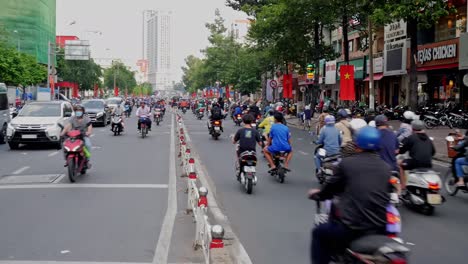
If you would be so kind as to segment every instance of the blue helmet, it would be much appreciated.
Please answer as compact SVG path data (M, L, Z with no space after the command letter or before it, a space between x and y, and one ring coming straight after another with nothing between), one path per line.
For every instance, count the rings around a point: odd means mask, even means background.
M379 130L374 127L368 126L366 126L359 130L357 133L355 140L356 145L361 149L374 151L380 149L381 135L379 131Z
M337 113L338 120L339 119L345 119L349 117L347 116L349 116L347 111L345 110L347 109L342 109L344 108L340 109Z
M334 125L335 123L335 117L331 115L327 115L324 119L325 124L328 125Z

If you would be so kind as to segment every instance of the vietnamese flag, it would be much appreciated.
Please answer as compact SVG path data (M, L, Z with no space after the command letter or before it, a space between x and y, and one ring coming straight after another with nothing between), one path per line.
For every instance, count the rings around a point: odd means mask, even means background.
M341 65L340 68L340 100L349 100L354 101L355 99L354 75L354 65Z
M209 97L212 98L214 96L213 91L213 89L210 89L209 92Z
M114 89L114 96L119 96L119 89L120 88L116 87Z
M98 89L99 89L97 84L95 84L94 87L94 97L97 98L98 96Z
M72 97L74 98L78 98L79 91L78 84L74 83L73 83L72 92Z
M226 99L227 97L229 100L230 96L230 90L229 86L226 86L225 91L226 95Z
M292 81L292 74L287 74L283 75L283 98L293 98L292 93L293 84Z

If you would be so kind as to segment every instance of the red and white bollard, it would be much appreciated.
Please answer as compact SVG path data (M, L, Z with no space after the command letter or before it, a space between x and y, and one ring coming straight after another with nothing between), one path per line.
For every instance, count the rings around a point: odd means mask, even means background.
M190 174L195 172L195 162L194 158L190 158L188 162L187 171L187 175L191 175Z
M200 187L198 191L199 192L199 196L198 205L199 209L203 208L207 208L208 206L208 198L207 200L208 189L204 187Z
M217 249L224 248L224 244L223 240L224 236L224 228L220 225L213 225L211 228L211 235L210 250L213 249Z

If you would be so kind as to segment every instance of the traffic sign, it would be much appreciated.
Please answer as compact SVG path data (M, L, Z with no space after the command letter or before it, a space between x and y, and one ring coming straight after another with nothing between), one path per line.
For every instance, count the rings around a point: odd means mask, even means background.
M273 88L277 88L278 86L278 84L276 80L272 80L270 83L270 86Z

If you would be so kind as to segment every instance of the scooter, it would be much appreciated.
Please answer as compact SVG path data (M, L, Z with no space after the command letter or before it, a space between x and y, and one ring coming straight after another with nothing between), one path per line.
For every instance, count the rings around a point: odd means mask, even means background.
M236 164L237 180L243 185L245 189L247 194L252 194L253 186L257 184L256 170L256 166L257 160L255 151L246 151L241 153L239 158Z
M85 175L88 168L88 160L85 155L85 148L82 131L77 130L72 130L67 133L67 139L63 142L63 147L65 154L67 171L70 182L75 182L79 174Z
M234 119L235 124L236 126L240 126L242 122L242 116L241 114L237 114Z
M419 210L423 213L427 215L433 214L435 208L434 206L440 205L446 200L440 193L441 180L438 173L430 169L416 169L408 172L406 189L407 189L406 194L402 195L402 201L408 206Z
M270 174L271 176L275 177L278 182L280 183L284 183L286 175L288 170L287 169L283 167L284 161L285 161L288 154L287 152L283 151L281 151L273 156L273 160L276 167L276 169L271 171Z
M387 217L386 234L368 235L363 236L351 242L348 248L341 254L337 254L332 257L333 263L340 264L354 264L358 263L375 264L404 264L408 263L408 255L410 250L406 247L402 239L397 236L401 231L401 219L398 211L391 203L387 207ZM322 206L320 201L317 200L317 210L315 216L315 226L323 224L329 221L329 219L333 217L334 206L332 201L328 200L323 202L325 206ZM310 197L310 199L315 199L314 197Z
M204 113L205 109L204 108L200 108L197 113L197 118L198 120L202 120L203 116L204 118Z
M111 130L114 134L114 136L120 135L123 131L122 116L120 115L113 115L112 118L112 128Z
M144 138L147 136L148 132L148 127L146 123L148 118L149 117L143 116L141 116L140 119L140 129L141 137Z
M162 123L162 113L161 109L157 108L154 111L154 117L153 115L154 121L155 122L158 127L161 121Z
M220 136L223 129L222 128L222 121L220 120L214 120L216 121L211 121L211 126L209 127L210 133L213 139L218 140L219 136Z
M464 193L468 193L468 175L468 166L462 166L462 170L463 170L465 176L464 179L465 186L461 187L456 184L458 182L458 178L456 175L455 166L454 166L456 158L465 157L464 152L460 151L453 156L450 169L447 172L444 178L444 186L447 192L450 196L455 196L458 192L460 190L464 192ZM446 141L449 142L455 142L455 137L451 135L447 137L446 136Z
M320 168L316 168L316 176L320 184L324 183L327 176L332 176L334 173L334 167L336 167L341 160L341 155L339 154L329 156L328 157L325 149L323 149L323 145L318 145L315 150L315 155L319 155L321 162L321 166Z

